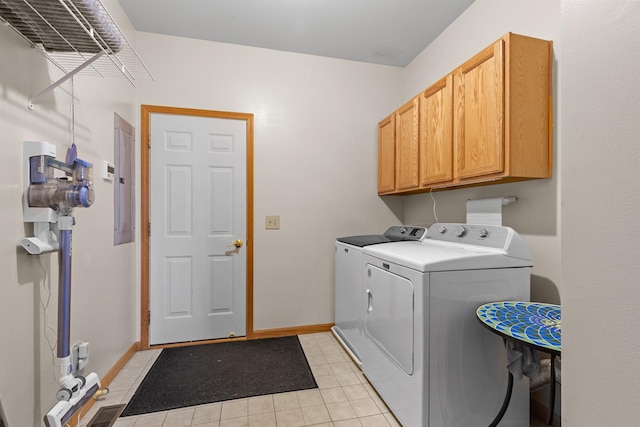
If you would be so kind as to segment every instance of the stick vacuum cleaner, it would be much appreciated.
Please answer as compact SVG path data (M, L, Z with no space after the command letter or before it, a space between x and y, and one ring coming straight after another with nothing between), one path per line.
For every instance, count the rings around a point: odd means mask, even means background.
M34 222L34 237L23 238L22 245L30 254L36 255L57 250L59 263L58 306L57 367L58 381L60 387L56 395L58 401L52 409L45 415L44 420L48 427L60 427L66 424L100 388L99 376L94 372L83 377L83 369L88 362L88 344L83 343L74 349L73 358L70 340L72 242L72 228L75 223L72 213L73 207L90 207L94 200L92 164L77 158L73 146L65 162L56 160L55 146L49 143L28 141L23 146L25 158L28 162L28 186L23 203L26 222ZM55 171L62 172L62 176L54 177Z

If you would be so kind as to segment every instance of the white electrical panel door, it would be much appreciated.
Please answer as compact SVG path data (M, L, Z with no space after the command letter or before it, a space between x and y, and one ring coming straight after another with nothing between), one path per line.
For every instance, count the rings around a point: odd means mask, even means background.
M115 113L114 126L115 167L114 172L114 244L117 245L135 241L135 184L134 180L135 162L135 128Z
M150 114L151 147L150 152L150 321L149 334L150 344L203 340L246 335L246 174L246 122L242 120L167 114Z

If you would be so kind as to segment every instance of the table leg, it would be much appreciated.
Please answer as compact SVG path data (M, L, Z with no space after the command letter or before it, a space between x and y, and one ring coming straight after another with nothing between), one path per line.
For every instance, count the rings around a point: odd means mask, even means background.
M549 410L547 420L547 425L553 426L554 409L555 403L555 389L556 385L555 364L555 355L551 354L550 373L550 395Z
M512 393L513 385L513 376L509 370L508 375L508 382L507 391L501 408L499 412L495 418L488 427L496 427L503 417L509 405Z

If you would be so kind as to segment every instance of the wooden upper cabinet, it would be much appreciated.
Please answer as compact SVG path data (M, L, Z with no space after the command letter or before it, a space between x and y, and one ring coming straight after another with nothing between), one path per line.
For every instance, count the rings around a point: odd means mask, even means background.
M505 59L505 175L510 177L537 178L549 178L552 174L552 96L552 42L509 33L505 37L506 42Z
M419 98L416 97L397 110L396 117L396 190L400 191L418 188L419 184L418 170L419 156Z
M501 40L479 53L456 70L455 75L456 84L454 118L455 123L454 134L456 154L455 178L466 178L503 172L504 168L504 140L503 136L504 92L503 52L504 42Z
M552 42L508 33L397 110L379 124L379 194L410 194L434 189L516 181L550 177L552 169L551 95L552 79Z
M379 122L378 127L378 194L391 193L395 191L395 113Z
M422 93L419 97L420 103L419 148L420 158L419 163L420 187L428 187L434 184L450 182L453 178L453 95L452 82L453 76L450 74L433 85Z
M551 90L551 42L509 33L502 38L470 59L454 72L454 152L455 158L454 179L462 183L480 178L501 178L503 182L537 178L547 178L551 176L550 94Z

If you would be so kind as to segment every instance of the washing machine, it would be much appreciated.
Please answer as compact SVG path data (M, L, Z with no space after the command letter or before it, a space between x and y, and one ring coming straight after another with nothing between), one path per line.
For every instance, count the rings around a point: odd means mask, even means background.
M364 263L362 259L362 251L364 247L402 241L418 241L426 236L426 227L402 226L391 226L382 235L364 235L343 237L337 238L335 249L335 325L332 329L333 333L346 351L357 364L361 365L361 349L364 338L364 324L366 304L364 282Z
M499 337L482 327L475 317L476 308L486 302L508 300L528 301L530 296L530 271L532 264L529 248L519 234L509 227L441 223L431 225L423 241L399 242L364 247L362 253L365 269L365 317L361 348L363 372L396 417L404 427L475 427L488 426L501 409L508 383L504 344ZM499 426L524 427L529 425L529 385L527 378L515 382L510 404Z

